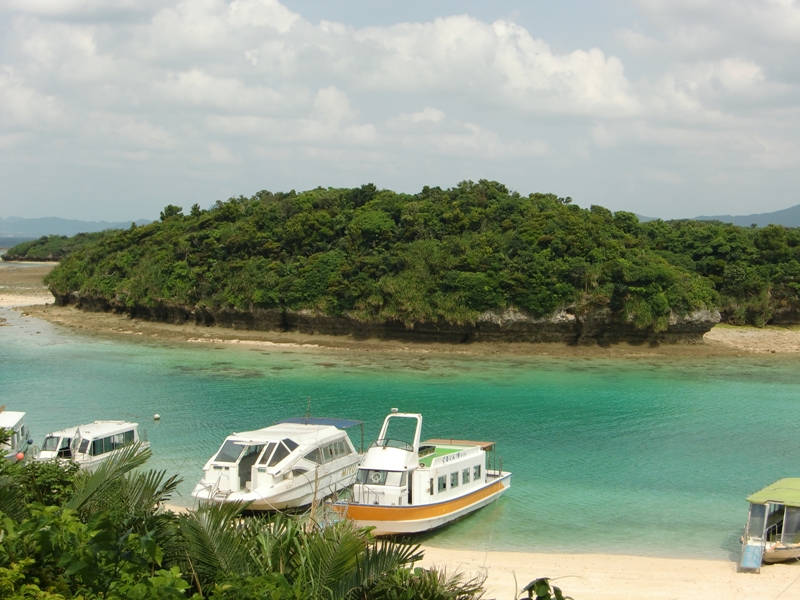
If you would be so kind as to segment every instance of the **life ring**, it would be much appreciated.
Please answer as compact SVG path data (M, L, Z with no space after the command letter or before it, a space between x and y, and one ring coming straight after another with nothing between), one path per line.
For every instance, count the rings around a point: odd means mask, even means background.
M375 483L379 483L381 479L381 473L379 472L374 472L371 477L373 482Z

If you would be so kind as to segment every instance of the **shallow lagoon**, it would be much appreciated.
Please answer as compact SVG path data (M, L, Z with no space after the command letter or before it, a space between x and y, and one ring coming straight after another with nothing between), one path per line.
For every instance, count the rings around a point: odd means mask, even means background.
M364 419L367 444L377 435L381 421L391 407L424 414L425 436L497 440L504 468L514 473L511 490L497 503L425 539L434 545L482 549L622 553L690 557L733 558L746 511L745 495L782 476L796 476L800 417L800 373L798 360L781 356L701 359L561 359L517 356L492 358L418 353L389 353L215 345L162 345L135 336L113 339L77 333L0 309L10 326L0 327L0 404L23 411L39 445L47 431L97 419L135 419L146 429L154 454L152 466L185 476L177 504L191 504L190 492L208 458L230 432L263 427L281 418L305 413L309 401L314 415ZM358 445L358 429L350 433Z

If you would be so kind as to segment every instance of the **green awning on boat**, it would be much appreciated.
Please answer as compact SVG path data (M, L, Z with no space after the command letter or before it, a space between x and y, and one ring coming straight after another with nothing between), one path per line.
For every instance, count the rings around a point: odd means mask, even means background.
M765 504L769 502L774 502L784 504L790 506L800 507L800 478L784 478L773 483L748 497L747 501L753 504Z

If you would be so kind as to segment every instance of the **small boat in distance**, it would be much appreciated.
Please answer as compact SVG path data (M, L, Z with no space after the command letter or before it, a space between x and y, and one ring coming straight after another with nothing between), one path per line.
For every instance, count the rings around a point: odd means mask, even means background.
M747 500L750 504L748 518L742 540L742 553L738 570L742 572L759 572L762 563L773 563L800 558L800 478L784 478L773 483L748 497Z
M103 462L113 456L122 448L135 443L139 443L144 447L149 447L149 443L140 440L137 423L122 421L107 421L95 421L95 422L72 427L50 433L46 437L41 449L36 456L36 460L41 461L57 459L66 459L74 461L84 470L93 471Z
M359 457L345 430L362 422L340 419L301 417L280 421L272 426L252 431L235 433L227 437L219 450L205 465L203 478L191 494L199 501L220 503L247 502L249 510L278 510L302 507L321 500L350 486L354 477Z
M0 445L0 449L5 459L11 462L17 462L20 458L20 454L26 455L33 442L30 438L30 433L27 427L24 423L25 412L12 411L8 411L0 407L0 430L6 430L9 434L9 438L7 442Z
M332 508L343 517L356 521L358 525L374 527L373 534L380 535L419 533L439 527L467 515L496 500L510 487L511 473L494 468L489 468L487 452L494 452L495 442L433 439L421 443L422 415L400 412L393 408L391 413L386 417L378 440L371 445L360 463L350 499L337 501ZM402 427L402 420L416 420L412 443L391 437L390 426Z

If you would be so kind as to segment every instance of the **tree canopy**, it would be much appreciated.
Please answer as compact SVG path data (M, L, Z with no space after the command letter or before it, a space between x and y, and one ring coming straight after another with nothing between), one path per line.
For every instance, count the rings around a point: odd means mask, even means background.
M116 307L183 307L246 312L256 309L311 310L324 315L347 315L366 322L400 321L409 327L421 322L472 324L485 311L519 310L543 318L562 308L579 315L603 307L642 330L664 331L672 314L684 315L698 309L720 307L733 322L766 323L777 306L798 306L798 232L780 227L751 229L711 222L688 221L639 223L635 214L593 206L586 210L554 194L534 193L524 196L495 181L465 181L450 189L425 187L416 195L380 190L370 183L354 189L320 188L303 192L260 192L251 197L231 198L204 211L196 204L186 216L180 206L168 205L161 214L162 221L109 234L70 253L46 280L57 296L73 293L104 300Z

